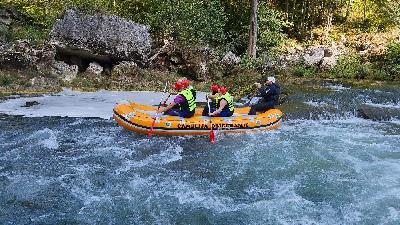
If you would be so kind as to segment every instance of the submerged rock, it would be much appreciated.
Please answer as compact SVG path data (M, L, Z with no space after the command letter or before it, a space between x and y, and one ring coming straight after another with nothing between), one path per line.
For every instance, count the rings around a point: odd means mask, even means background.
M392 119L392 117L395 117L395 110L388 109L377 107L370 106L366 105L361 105L357 110L357 116L364 119L369 119L375 121L388 121Z
M40 103L36 101L28 101L25 103L26 104L20 107L31 107L35 105L39 105Z

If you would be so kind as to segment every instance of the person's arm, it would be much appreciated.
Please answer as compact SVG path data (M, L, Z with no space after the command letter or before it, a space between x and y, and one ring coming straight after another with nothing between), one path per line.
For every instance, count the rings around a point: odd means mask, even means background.
M225 99L222 99L220 103L220 108L219 106L218 110L214 111L215 112L208 114L211 116L213 116L217 114L221 113L221 112L223 109L228 103Z
M266 95L269 89L268 89L264 87L260 87L257 92L257 94L253 97L266 97Z
M268 86L270 87L266 89L265 92L265 96L267 97L271 96L279 94L278 93L278 91L276 87L274 86Z
M166 107L160 107L160 109L156 112L161 113L162 113L171 109L177 104L174 100L173 102L172 102Z
M217 91L217 93L209 95L208 97L213 100L215 100L218 96L219 98L219 94Z
M176 105L179 104L182 104L184 102L184 98L182 96L178 95L174 98L173 102L171 102L168 106L164 108L159 108L161 109L157 111L160 112L158 113L167 111L171 109Z

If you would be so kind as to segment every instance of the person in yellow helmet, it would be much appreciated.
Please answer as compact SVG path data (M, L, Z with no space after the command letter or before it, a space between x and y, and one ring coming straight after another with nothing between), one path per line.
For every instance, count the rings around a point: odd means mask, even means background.
M216 100L217 109L209 114L209 116L218 117L229 117L233 115L234 111L233 97L227 92L227 88L223 86L219 88L219 94L217 98L216 96L215 102Z

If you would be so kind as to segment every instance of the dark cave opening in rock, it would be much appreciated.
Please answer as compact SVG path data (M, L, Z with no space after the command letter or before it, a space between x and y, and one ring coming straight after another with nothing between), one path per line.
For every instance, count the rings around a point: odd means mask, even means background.
M90 63L95 62L103 67L103 73L108 74L111 72L112 67L120 62L119 60L116 60L109 56L105 55L94 54L90 52L85 50L77 49L64 48L56 47L56 54L55 59L58 61L62 61L70 65L77 65L80 73L82 73L86 71L90 64Z

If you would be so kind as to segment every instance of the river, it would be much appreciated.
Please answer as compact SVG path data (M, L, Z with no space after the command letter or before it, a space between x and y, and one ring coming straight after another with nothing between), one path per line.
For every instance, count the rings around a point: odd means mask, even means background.
M132 133L121 128L110 117L115 103L127 98L156 105L160 94L143 92L113 92L81 93L66 90L58 95L35 97L11 97L0 102L0 164L0 224L227 224L231 225L238 224L400 224L400 123L397 118L381 121L363 119L348 113L344 116L307 119L290 118L277 129L270 132L228 135L216 134L216 144L210 144L207 137L162 137L152 136L150 140L145 136ZM329 96L320 101L312 97L301 100L310 105L320 105L329 104ZM397 97L395 101L379 104L380 107L399 110L400 101ZM29 107L22 107L29 101L39 103ZM365 91L353 90L360 95L365 95ZM338 92L349 93L336 87Z

